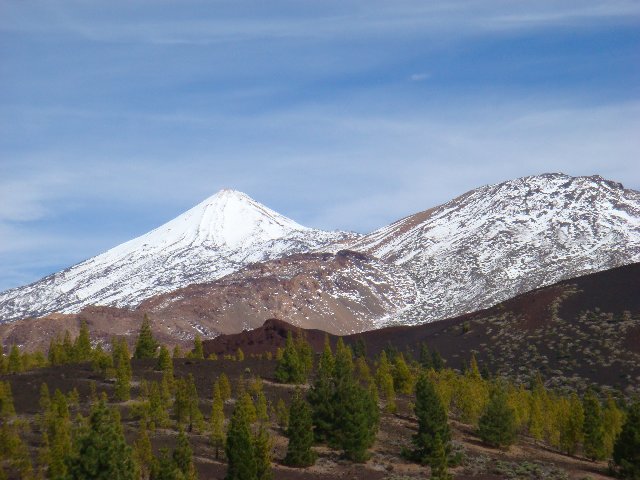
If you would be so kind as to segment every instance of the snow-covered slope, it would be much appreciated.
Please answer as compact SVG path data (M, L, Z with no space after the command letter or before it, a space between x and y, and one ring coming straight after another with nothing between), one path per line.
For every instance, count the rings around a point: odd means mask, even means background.
M44 278L32 284L0 293L0 323L28 316L40 316L53 312L75 313L87 305L133 306L155 294L171 291L190 284L211 281L238 270L250 263L272 259L291 254L310 251L351 238L356 238L354 234L342 232L326 232L305 227L260 204L241 192L230 190L222 190L178 217L150 232L63 271Z
M410 324L437 320L488 307L518 294L565 279L640 261L640 193L599 177L572 177L561 174L543 174L478 188L438 207L407 217L357 240L349 248L366 252L406 268L417 282L419 297L415 304L392 322Z

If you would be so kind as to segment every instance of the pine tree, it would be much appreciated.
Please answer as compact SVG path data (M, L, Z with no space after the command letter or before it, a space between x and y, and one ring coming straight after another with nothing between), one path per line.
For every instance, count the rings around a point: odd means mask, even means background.
M257 420L264 423L268 421L269 419L268 413L267 402L264 392L261 390L256 393L256 397L255 404Z
M175 345L172 354L172 358L174 359L179 358L183 358L184 354L180 346L179 345Z
M334 420L335 414L333 405L334 383L335 360L331 348L328 337L329 336L325 336L325 343L323 352L319 361L317 374L313 385L309 393L308 399L312 407L313 424L315 428L314 432L316 440L320 441L324 441L329 439L333 431Z
M297 390L292 400L289 410L289 424L286 434L289 441L286 456L283 462L287 465L295 467L306 467L314 464L316 459L316 454L311 449L314 440L312 414L310 406L303 398L299 390Z
M176 464L173 458L166 447L159 450L159 455L151 476L152 480L180 480L184 479L184 476Z
M407 394L410 394L413 388L413 377L402 353L395 357L393 369L392 371L394 383L394 388L396 392Z
M547 393L540 376L537 374L530 398L530 402L529 409L530 413L528 430L530 435L537 441L542 440L544 433L544 406L546 402Z
M349 347L346 347L340 338L337 342L334 373L335 389L332 400L333 404L334 418L333 431L329 437L329 444L341 449L345 457L353 461L360 462L365 461L368 457L368 449L374 442L379 420L377 405L372 405L374 401L369 391L360 386L354 379L352 353Z
M283 399L279 398L275 408L275 414L277 421L279 427L286 431L289 425L289 411Z
M380 357L378 367L376 373L376 383L381 394L385 402L385 411L389 413L395 413L397 408L396 405L396 396L394 386L393 378L391 374L391 367L387 359L386 352L382 350Z
M439 372L443 370L445 365L445 362L437 349L432 352L432 361L433 369L437 372Z
M76 362L82 362L89 361L92 356L92 350L89 333L88 327L86 321L83 320L81 323L79 334L76 338L73 346L74 358Z
M161 345L159 352L158 359L156 366L156 369L165 372L170 372L173 376L173 361L170 353L168 349L165 345Z
M65 329L65 332L62 344L63 358L64 358L63 363L69 363L73 362L75 358L74 345L69 331Z
M152 425L152 428L161 428L169 426L169 393L163 393L161 384L157 382L151 382L149 385L149 419Z
M200 336L201 335L196 334L194 340L194 348L191 354L191 358L198 359L204 359L204 353L202 340Z
M12 392L11 388L11 384L7 380L6 382L0 381L0 419L5 420L15 415L15 411Z
M302 383L306 380L305 371L306 368L299 356L299 350L297 349L293 339L291 331L288 331L285 346L281 360L279 360L276 368L275 375L277 380L282 383L293 383L295 384Z
M244 361L245 358L244 353L241 348L238 348L236 353L236 357L237 361Z
M64 459L68 470L68 478L75 480L102 479L107 480L120 479L124 480L136 478L136 471L131 448L127 444L124 437L117 412L110 410L102 399L92 408L89 420L89 428L80 434L74 442L73 451Z
M148 433L146 422L142 421L141 420L137 438L134 442L133 455L134 460L138 467L141 480L149 480L154 470L156 461L152 451L152 448Z
M569 399L561 399L561 414L558 420L560 427L560 446L568 455L574 455L580 442L582 441L582 429L584 421L584 413L582 405L577 395L574 392Z
M223 401L224 402L230 399L232 394L230 381L224 372L220 374L220 375L217 381L220 389L220 394Z
M612 463L620 477L624 479L640 480L640 402L636 402L630 407L626 420L614 445Z
M483 441L489 445L498 448L508 447L514 443L516 436L515 413L513 408L508 404L506 391L503 385L497 385L493 390L486 410L479 420L479 425L478 434Z
M116 364L116 380L114 388L115 396L117 400L124 401L128 400L130 396L132 373L126 342L123 340L119 351L119 355Z
M605 454L605 458L611 457L616 439L621 431L624 420L624 413L617 405L615 400L608 394L603 414Z
M213 400L211 417L210 422L210 442L215 451L215 458L218 459L220 449L224 447L225 440L224 423L225 419L224 414L224 404L221 396L219 384L216 382L213 389Z
M44 443L49 445L49 449L48 456L50 460L48 466L48 473L51 478L56 478L63 477L67 472L67 467L65 460L71 453L72 448L71 439L71 427L70 414L67 399L57 388L51 400L49 411L43 413L46 419L46 429L43 430Z
M23 367L22 358L19 347L16 344L12 345L8 359L8 373L17 373L23 371Z
M420 346L419 359L420 366L424 369L428 370L433 368L433 358L431 353L426 343L422 342Z
M415 413L418 420L418 431L413 437L414 451L410 454L413 459L423 464L428 464L435 451L436 437L439 437L440 441L444 446L445 452L448 452L451 436L447 420L447 415L444 407L436 391L434 383L429 379L426 373L422 373L418 379L416 386L416 392Z
M145 314L139 332L133 357L136 359L150 359L156 357L156 352L158 347L158 343L153 336L150 325L150 320L147 314Z
M273 476L271 465L271 450L272 446L268 431L265 426L261 424L253 440L254 455L256 464L256 480L271 480Z
M225 480L255 480L257 475L256 464L248 414L244 403L238 402L234 410L230 423L227 435L225 451L228 462L228 468Z
M450 480L452 477L448 470L448 459L447 452L439 434L434 435L433 450L429 458L428 463L431 468L431 480Z
M193 453L186 435L183 429L180 428L175 448L172 456L175 464L182 473L184 479L189 480L197 480L197 473L193 461Z
M298 359L302 370L302 375L305 382L313 368L313 361L314 353L312 347L308 342L304 333L302 330L298 330L295 343L295 347L298 355Z
M584 420L583 426L584 438L583 445L584 449L584 453L586 457L592 460L602 460L605 454L604 435L604 427L600 402L593 392L594 391L588 390L583 398Z

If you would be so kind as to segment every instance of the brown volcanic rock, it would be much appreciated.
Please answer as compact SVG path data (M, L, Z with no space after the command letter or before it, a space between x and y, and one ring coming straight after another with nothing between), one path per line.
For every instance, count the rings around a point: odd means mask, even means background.
M492 372L518 378L524 382L529 381L533 373L540 371L551 386L583 389L590 382L634 393L640 385L640 264L634 264L565 281L518 296L489 309L425 325L390 327L343 337L347 343L354 344L360 337L366 343L368 355L373 356L391 344L400 351L409 351L417 358L420 344L424 342L432 349L437 349L453 368L462 368L473 352ZM273 351L284 343L288 329L296 329L281 322L272 321L255 330L228 337L222 336L205 343L205 350L219 354L233 353L239 348L251 353ZM320 351L325 333L315 331L305 331L314 349Z
M251 265L243 270L210 283L191 285L173 292L156 296L144 301L134 310L110 307L88 307L73 315L51 315L43 318L23 320L0 326L0 337L6 345L14 343L33 349L37 348L46 349L51 338L67 329L74 335L78 331L81 320L86 320L94 339L103 340L115 336L135 337L145 312L150 316L154 333L163 343L190 345L196 333L206 338L243 331L261 326L269 318L286 318L289 322L304 328L317 328L338 334L348 334L374 328L385 318L403 308L415 299L415 286L402 270L366 254L343 250L336 253L299 254L272 261Z

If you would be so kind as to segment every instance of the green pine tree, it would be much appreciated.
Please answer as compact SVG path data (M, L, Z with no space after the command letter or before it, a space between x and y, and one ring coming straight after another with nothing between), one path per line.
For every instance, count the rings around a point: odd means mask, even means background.
M414 449L410 456L415 460L423 464L428 464L434 453L436 441L436 436L438 436L448 454L451 437L446 411L436 390L434 384L425 373L422 373L418 379L416 386L416 400L414 409L418 422L418 431L413 437L413 441Z
M12 345L8 359L8 373L17 373L23 371L23 365L22 358L20 350L16 344Z
M194 348L191 354L191 358L198 359L204 359L204 353L202 340L200 336L201 335L196 334L194 340Z
M256 480L272 480L273 476L271 465L271 450L272 446L270 437L267 429L264 424L261 424L253 440L253 444L256 467Z
M640 402L636 402L630 407L626 420L614 445L612 464L621 479L640 480Z
M134 441L133 454L133 458L137 465L141 480L149 480L154 470L156 463L148 433L146 422L142 421L140 423L137 439Z
M493 447L502 448L508 447L515 442L516 435L515 412L513 408L509 405L506 390L503 385L497 385L491 393L490 399L485 412L479 419L478 435L484 442Z
M189 480L197 480L197 473L193 461L193 453L186 434L182 428L180 428L175 448L172 456L175 464L182 473L184 479Z
M159 352L158 359L156 366L156 369L165 372L169 373L173 376L173 361L170 353L168 349L165 345L162 345Z
M314 440L312 414L310 406L303 398L299 390L297 390L292 400L289 410L289 424L286 433L288 440L288 446L284 464L295 467L306 467L314 464L316 459L316 455L311 448Z
M431 480L450 480L452 477L448 470L448 457L447 452L439 434L434 435L433 449L428 461L431 468Z
M75 439L72 452L66 456L65 461L68 472L67 478L74 480L92 480L135 479L137 473L133 459L132 450L127 444L123 434L119 416L115 411L109 409L103 399L92 407L88 428Z
M230 423L227 435L225 451L228 462L227 474L224 480L255 480L257 475L257 469L250 426L249 414L246 410L245 404L237 401Z
M335 419L335 415L333 403L333 398L335 387L334 379L335 361L327 335L325 341L324 349L319 361L318 368L314 382L308 396L309 402L312 408L313 424L315 428L314 432L316 440L321 441L325 441L329 439L332 434Z
M296 384L303 383L306 379L306 366L300 357L298 348L296 348L291 331L288 331L282 358L278 362L275 373L276 379L282 383L291 383Z
M223 401L224 402L230 399L232 394L230 381L226 374L222 372L217 380L220 390L220 394Z
M156 357L156 352L158 347L158 343L153 336L150 324L150 320L147 314L145 314L140 328L133 357L136 359L150 359Z
M584 419L583 428L584 438L583 443L584 453L586 457L592 460L600 460L604 459L605 453L605 446L604 429L601 404L593 391L588 390L583 399Z
M564 406L561 418L559 418L560 428L560 445L565 452L570 455L574 455L577 450L578 446L582 440L582 431L584 420L584 413L582 405L577 395L574 392L569 399L564 399Z
M92 356L92 350L88 327L86 321L83 320L81 323L79 334L76 338L73 346L74 358L76 362L85 362L91 360Z

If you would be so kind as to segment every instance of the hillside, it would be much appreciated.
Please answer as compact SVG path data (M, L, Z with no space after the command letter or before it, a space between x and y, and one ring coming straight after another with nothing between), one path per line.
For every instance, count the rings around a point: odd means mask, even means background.
M575 388L582 390L591 383L624 391L628 394L639 393L640 377L640 264L634 264L565 281L520 295L486 310L424 325L390 327L344 337L347 342L353 344L360 339L364 340L368 355L375 356L383 349L391 345L401 351L411 351L417 359L420 344L424 342L433 350L438 350L451 367L460 368L469 360L472 352L476 353L478 360L492 372L527 382L536 371L540 371L551 386ZM260 329L218 338L205 342L205 351L219 354L233 353L239 348L252 353L269 350L273 352L284 344L288 327L281 322L270 321ZM305 332L310 342L317 350L321 348L325 333L313 330Z

